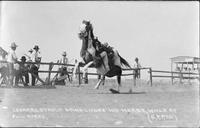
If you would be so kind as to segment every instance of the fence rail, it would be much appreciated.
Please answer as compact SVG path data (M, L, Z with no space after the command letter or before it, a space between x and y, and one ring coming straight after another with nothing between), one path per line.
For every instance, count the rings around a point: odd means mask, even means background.
M73 66L73 67L76 65L72 64L65 64L50 62L39 62L41 63L35 62L25 62L25 64L36 64L45 65L49 66L49 69L47 70L40 70L37 72L42 73L48 73L48 76L46 80L46 84L42 79L41 80L38 76L38 80L45 85L47 85L51 83L53 81L49 80L51 79L51 73L59 73L63 72L58 70L56 71L52 71L52 70L55 64L56 65L61 65L66 66L70 67L68 66ZM136 82L134 81L136 81L134 69L135 70L137 69L138 71L138 68L133 68L127 69L123 68L122 71L132 71L132 73L121 74L123 75L121 76L133 76L134 85L136 86ZM81 74L82 74L84 73L80 72L80 68L85 66L84 64L80 64L78 67L78 72L75 74L79 74L78 75L79 86L81 83ZM87 73L87 75L99 75L101 74L95 73ZM143 67L145 68L139 68L140 70L147 69L152 69L148 67ZM0 61L0 63L9 63L6 61ZM71 74L73 73L69 71L67 73ZM16 62L19 64L22 62ZM91 68L95 68L93 67L88 67ZM32 72L28 72L31 73L32 75Z
M182 72L170 71L152 70L152 68L150 67L144 67L142 68L130 68L128 69L122 68L122 71L132 71L132 73L126 73L121 75L124 76L133 76L134 85L136 86L136 82L135 73L134 71L140 69L140 70L147 69L149 74L149 78L150 84L152 87L153 79L154 78L171 78L173 85L173 80L176 78L180 79L181 82L183 78L184 79L199 79L200 82L200 73L188 72ZM70 67L70 66L74 67L76 65L72 64L65 64L50 62L42 62L38 63L34 62L25 62L25 64L37 64L50 66L48 70L40 70L37 72L42 73L48 73L47 82L48 83L46 83L39 78L38 79L44 84L49 84L51 83L50 79L51 77L51 73L59 73L63 72L58 70L56 71L52 71L53 66L56 65L60 66L61 65ZM78 67L78 72L75 74L79 74L78 75L79 86L81 83L81 79L82 71L81 73L80 68L85 66L84 64L80 64ZM95 73L87 73L87 75L99 75L101 74ZM6 61L0 61L0 63L9 63ZM70 74L72 74L72 72L70 71L67 72ZM158 74L153 74L155 73L160 73ZM88 67L91 68L95 68L93 67ZM184 76L184 75L188 75L189 76ZM20 63L22 62L18 62L16 63ZM167 74L169 75L166 75Z
M183 79L188 79L190 83L191 78L192 79L198 79L200 82L200 71L199 73L189 72L183 72L179 71L181 72L172 71L168 71L154 70L149 70L148 73L150 73L150 78L151 82L153 81L153 77L160 78L158 77L163 78L171 78L172 83L172 85L175 78L176 78L180 80L180 82L181 84ZM156 75L154 75L152 74L155 73L160 73ZM166 74L170 74L171 75L166 75ZM186 75L188 76L183 76Z

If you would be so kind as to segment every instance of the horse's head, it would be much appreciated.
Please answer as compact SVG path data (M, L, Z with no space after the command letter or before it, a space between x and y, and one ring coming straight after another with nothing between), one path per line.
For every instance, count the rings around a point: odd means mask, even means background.
M81 25L80 26L80 30L79 34L78 34L80 39L82 39L87 38L89 31L93 31L93 28L91 23L90 22L90 21L83 20Z

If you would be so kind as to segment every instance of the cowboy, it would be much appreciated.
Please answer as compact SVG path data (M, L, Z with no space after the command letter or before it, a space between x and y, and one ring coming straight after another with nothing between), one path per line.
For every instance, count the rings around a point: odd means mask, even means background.
M100 51L95 55L97 56L93 57L93 65L94 63L95 67L99 67L103 62L104 66L104 67L106 71L104 72L108 72L110 69L109 65L108 62L109 64L108 56L106 52L107 51ZM91 40L94 42L92 42L93 44L94 45L99 42L100 43L98 40L98 38L95 39L94 36L93 31L93 27L91 23L90 22L90 21L83 20L83 22L81 22L87 26L85 27L82 26L80 30L81 30L81 33L87 33L83 36L85 37L87 36L89 37L85 39L89 41Z
M139 60L136 56L134 65L135 71L135 78L140 78L140 68L142 67L140 63L139 64Z
M66 58L67 54L65 50L62 54L62 57L59 61L60 64L68 64L68 60L67 56ZM60 76L62 76L66 74L65 72L67 72L67 65L62 65L59 70L63 72L60 73Z
M27 54L25 54L28 59L29 62L33 61L31 60L32 58L31 59L33 51L31 48L28 52L28 56Z
M95 40L96 47L96 51L97 49L96 54L97 56L103 54L101 53L106 52L108 59L108 64L110 68L114 65L113 61L112 60L114 56L114 53L113 48L109 46L107 42L103 44L101 44L101 43L98 39L97 37Z
M17 60L17 56L15 52L17 47L17 45L15 43L16 42L11 43L10 49L11 48L10 52L9 50L7 61L8 61L9 77L9 85L12 86L13 86L13 82L15 70L14 69L14 64L16 64Z
M26 58L27 57L23 56L21 58L21 63L19 64L20 66L19 65L19 70L17 70L15 76L16 74L15 83L17 86L20 78L22 82L23 82L24 86L28 86L29 81L29 77L28 72L29 69L27 64L25 64L26 60ZM24 83L23 76L25 77L25 81Z
M39 46L37 45L35 45L33 49L35 50L32 55L32 59L31 57L32 62L36 62L36 64L32 64L31 67L32 76L31 74L32 78L32 86L35 86L35 82L36 78L35 76L39 77L38 76L38 72L40 65L39 63L41 62L41 56L39 50Z
M33 50L31 48L28 52L28 55L25 56L28 57L27 63L28 62L32 62L32 55L33 57L32 53L33 55ZM28 66L29 69L31 66L31 64L26 65Z

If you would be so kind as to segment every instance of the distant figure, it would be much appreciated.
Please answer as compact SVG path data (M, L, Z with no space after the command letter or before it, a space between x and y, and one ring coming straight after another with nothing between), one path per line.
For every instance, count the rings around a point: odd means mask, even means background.
M68 60L67 56L66 58L67 54L65 51L62 53L62 57L59 61L60 64L68 64ZM61 71L60 76L64 76L64 75L68 74L67 71L67 65L61 65L59 69Z
M38 76L38 72L40 65L39 63L41 62L41 56L39 50L39 46L37 45L35 45L33 49L35 50L32 55L32 59L31 57L32 62L36 62L36 64L32 64L31 67L31 71L34 75L33 75L32 76L32 86L35 86L35 83L36 77L34 76L35 74L37 76Z
M27 57L23 56L22 55L21 60L19 67L19 70L17 70L15 76L16 74L15 83L17 86L20 79L21 80L24 86L28 86L29 82L29 78L28 71L29 69L27 64L25 64L26 60L26 58ZM25 78L25 83L23 77L23 75Z
M28 52L28 55L26 55L28 59L27 61L29 62L33 61L32 60L31 61L32 57L33 50L31 48Z
M136 68L135 71L135 78L140 78L140 68L142 67L140 63L139 64L139 59L136 57L135 59L134 68Z
M6 83L8 75L8 68L7 63L0 63L0 75L1 73L0 82L1 80L0 85L3 83ZM4 52L0 55L2 56L1 61L7 61L6 56L8 53L6 52Z
M75 74L74 78L78 78L78 74L76 73L78 73L78 69L77 67L76 71L73 71L75 69L73 68L72 68L72 72L76 72L75 73ZM78 61L76 58L75 61L74 65L77 65Z
M59 60L58 61L59 64L66 64L64 65L59 66L58 70L59 72L55 75L53 84L55 85L57 83L66 85L66 81L68 77L68 79L71 83L71 80L68 72L67 69L68 65L67 67L68 62L68 58L66 57L67 55L68 54L64 51L62 54L62 58Z
M11 48L10 52L9 50L7 61L8 61L9 77L9 85L12 86L13 86L13 82L15 70L14 69L14 64L16 64L17 60L17 56L15 52L17 47L17 45L15 43L16 42L11 43L10 49Z
M3 52L5 53L1 54L1 59L0 60L3 61L7 61L6 57L7 55L7 53ZM7 64L5 63L0 63L0 68L5 67L7 67Z

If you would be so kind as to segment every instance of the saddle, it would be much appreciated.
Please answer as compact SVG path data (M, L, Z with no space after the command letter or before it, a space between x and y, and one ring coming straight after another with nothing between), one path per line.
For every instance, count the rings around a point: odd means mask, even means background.
M101 41L100 43L97 39L96 42L96 51L97 49L96 53L96 58L93 59L98 62L95 63L100 63L96 65L102 66L101 65L103 62L102 57L101 59L100 55L104 50L107 54L108 58L108 62L110 69L114 66L114 60L113 62L114 53L113 48L109 46L107 46L107 47L101 44ZM98 51L97 48L98 46Z

